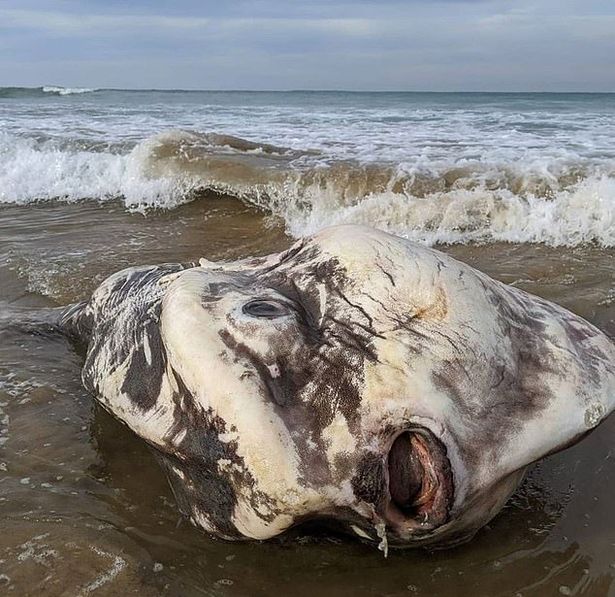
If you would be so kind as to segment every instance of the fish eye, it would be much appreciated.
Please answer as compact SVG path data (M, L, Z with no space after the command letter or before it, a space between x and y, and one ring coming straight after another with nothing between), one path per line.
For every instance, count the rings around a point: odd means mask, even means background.
M270 319L281 317L289 314L290 310L286 305L277 301L269 299L255 299L243 305L242 309L243 313L252 317Z

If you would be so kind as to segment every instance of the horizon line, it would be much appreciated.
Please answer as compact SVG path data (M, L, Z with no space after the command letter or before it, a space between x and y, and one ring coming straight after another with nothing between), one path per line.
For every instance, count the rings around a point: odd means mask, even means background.
M401 93L448 94L452 93L483 94L615 94L615 90L606 91L598 90L573 91L569 90L480 90L471 89L455 90L436 90L420 89L416 90L404 89L383 89L379 90L369 89L317 89L303 88L275 89L219 88L149 87L94 87L75 85L44 84L32 86L12 85L1 85L0 89L24 89L35 90L47 87L55 87L65 89L88 89L93 92L102 91L156 92L175 92L196 93L200 92L219 93L380 93L384 94Z

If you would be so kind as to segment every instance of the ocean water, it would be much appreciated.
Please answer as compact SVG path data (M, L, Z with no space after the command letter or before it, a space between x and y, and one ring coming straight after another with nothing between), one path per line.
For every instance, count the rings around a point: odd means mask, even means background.
M38 89L0 88L0 202L22 204L38 201L121 200L129 210L170 209L210 192L230 195L282 219L293 237L312 232L327 224L347 222L370 223L404 236L430 243L461 243L483 241L535 242L569 246L590 242L613 247L615 240L615 94L356 93L334 92L215 92L94 90L44 87Z
M0 594L31 595L264 596L472 595L476 597L614 594L615 588L615 459L613 455L614 417L577 445L534 466L503 512L467 545L441 552L391 551L386 561L378 551L345 538L304 533L275 542L236 544L213 541L181 518L163 473L145 444L94 403L80 382L83 353L64 338L42 333L24 334L6 324L17 318L86 298L105 277L132 264L233 259L283 250L298 236L341 221L368 223L438 248L500 280L559 303L615 336L615 94L463 94L296 92L279 93L88 90L49 86L36 89L0 88L0 530Z

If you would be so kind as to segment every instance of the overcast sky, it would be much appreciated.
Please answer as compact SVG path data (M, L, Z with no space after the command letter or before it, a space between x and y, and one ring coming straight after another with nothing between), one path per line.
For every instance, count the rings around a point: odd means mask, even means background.
M462 90L615 91L615 0L168 0L0 0L0 86L36 86L48 84L91 87L232 89Z

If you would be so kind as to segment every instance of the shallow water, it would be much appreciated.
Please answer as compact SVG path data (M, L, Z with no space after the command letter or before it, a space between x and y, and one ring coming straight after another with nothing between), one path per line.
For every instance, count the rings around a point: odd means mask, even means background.
M501 514L470 543L449 551L392 551L386 560L379 551L346 538L307 534L268 543L231 544L213 540L181 520L162 471L145 445L95 404L80 384L81 353L65 339L52 335L19 333L0 326L0 575L0 593L22 595L288 595L487 595L615 595L615 458L613 454L614 417L578 445L533 467L524 483ZM0 205L0 301L2 317L17 316L18 310L64 304L85 297L107 275L127 265L195 259L228 259L280 250L291 243L282 222L230 198L207 197L173 210L130 214L120 202L40 203L26 206ZM497 278L560 303L607 330L615 331L615 250L586 245L565 249L528 244L490 244L479 246L449 246L440 248Z
M574 246L585 241L615 247L615 94L248 92L85 90L84 94L72 90L0 88L0 202L25 204L41 200L120 200L132 208L158 207L171 208L204 191L220 191L242 199L282 218L292 235L305 235L331 223L367 223L422 242L542 242L555 246Z

